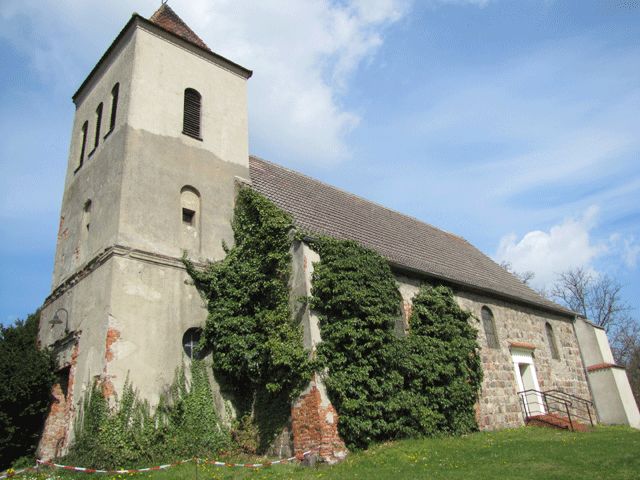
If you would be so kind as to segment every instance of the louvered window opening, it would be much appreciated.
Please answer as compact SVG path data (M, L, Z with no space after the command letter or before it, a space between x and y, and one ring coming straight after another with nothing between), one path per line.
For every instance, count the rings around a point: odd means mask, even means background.
M185 89L184 98L183 133L198 139L201 139L201 96L195 89Z
M496 331L494 319L491 310L484 306L481 311L482 320L483 328L485 332L487 343L489 348L495 349L499 348L499 344Z
M560 357L556 342L555 337L552 326L548 323L546 323L545 327L547 338L549 345L551 353L552 358L557 360L561 358Z

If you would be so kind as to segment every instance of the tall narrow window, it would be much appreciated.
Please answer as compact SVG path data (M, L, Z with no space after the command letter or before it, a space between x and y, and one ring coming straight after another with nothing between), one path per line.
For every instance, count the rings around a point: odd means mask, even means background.
M77 165L76 171L80 169L82 167L84 159L86 147L87 135L88 127L88 123L89 122L85 121L82 127L81 134L81 149L78 166Z
M79 250L82 258L86 259L89 252L89 237L91 222L91 216L92 202L89 198L85 203L83 208L81 229L80 234L80 239Z
M499 348L499 344L496 331L494 318L492 313L490 309L486 307L482 307L481 312L482 322L486 337L488 347L495 349Z
M94 146L92 152L98 147L100 134L101 125L103 108L103 104L101 103L97 106L96 113L96 122L95 131Z
M107 133L107 135L114 129L116 121L119 91L119 83L116 83L112 89L111 94L111 106L110 123L109 130Z
M182 222L181 245L182 248L193 253L198 253L200 250L200 211L201 205L199 192L194 188L190 186L185 186L180 190L181 224Z
M554 333L551 324L547 322L545 325L546 334L550 349L552 358L555 359L560 359L560 357L556 342Z
M184 103L183 126L183 133L198 139L201 139L201 97L200 93L193 89L187 88L184 93Z

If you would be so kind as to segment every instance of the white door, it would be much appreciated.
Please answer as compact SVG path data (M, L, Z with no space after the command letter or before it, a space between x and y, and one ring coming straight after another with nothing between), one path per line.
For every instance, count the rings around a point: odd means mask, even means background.
M512 356L517 383L519 395L524 405L527 416L532 416L546 413L542 396L538 392L540 391L533 359L533 351L526 349L512 349Z

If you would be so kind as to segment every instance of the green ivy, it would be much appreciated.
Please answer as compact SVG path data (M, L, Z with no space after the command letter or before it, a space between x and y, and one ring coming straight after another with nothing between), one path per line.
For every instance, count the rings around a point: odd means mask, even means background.
M187 382L184 367L177 371L176 379L167 395L163 396L157 408L152 412L148 402L139 400L132 384L126 382L119 400L114 408L110 408L99 385L95 385L85 399L81 419L76 432L76 439L66 459L79 464L102 468L117 468L169 461L196 456L204 457L213 455L230 446L230 433L222 426L216 413L205 364L200 361L193 361L191 367L191 382Z
M204 331L203 347L212 351L216 376L227 393L233 394L240 418L249 414L254 420L260 433L260 449L264 450L287 422L290 411L290 403L310 379L311 365L303 346L301 326L294 321L290 312L288 283L291 270L292 218L262 196L250 189L242 189L238 195L232 224L235 242L233 248L227 248L225 260L210 264L202 271L197 270L191 262L185 259L185 264L197 287L207 301L209 314Z
M475 330L468 324L469 314L459 308L449 288L424 286L414 299L414 308L410 319L411 331L405 339L394 336L394 325L400 315L401 297L387 261L378 254L351 241L321 238L312 242L321 259L314 267L311 305L319 314L322 342L318 348L318 363L325 371L327 391L340 416L339 430L347 445L352 448L364 448L372 442L402 437L430 435L438 433L464 433L476 428L474 410L481 379L481 373Z
M477 399L481 376L475 330L468 323L469 315L458 307L451 291L444 287L423 287L415 299L410 332L406 338L397 338L393 329L400 316L401 297L387 261L378 254L351 241L320 238L310 242L322 259L315 265L310 306L319 313L322 342L318 347L316 360L311 362L303 348L301 327L293 321L289 308L290 251L293 227L291 217L253 190L244 189L238 194L233 224L235 243L222 261L210 264L201 272L185 259L188 272L207 301L209 313L202 348L211 349L215 373L224 390L234 397L240 420L234 436L249 448L264 451L288 420L290 403L307 383L314 368L323 373L330 397L340 416L339 430L348 447L362 448L375 441L440 433L463 433L476 428L473 407Z
M482 372L476 331L469 322L471 315L459 307L450 288L441 285L433 287L424 285L413 299L413 309L409 320L411 333L405 338L398 342L398 352L395 356L397 369L404 379L404 384L398 405L403 405L397 416L399 420L398 431L407 436L437 433L464 434L477 429L474 406L477 401L482 379Z
M392 354L395 345L394 324L400 313L401 298L388 264L381 256L351 241L341 241L328 238L321 238L313 242L313 246L320 256L320 262L314 265L311 307L318 312L322 341L317 350L319 364L327 371L325 382L333 404L340 417L339 426L340 434L349 447L365 447L372 442L391 438L396 435L388 416L393 406L389 401L403 386L403 378L393 369Z

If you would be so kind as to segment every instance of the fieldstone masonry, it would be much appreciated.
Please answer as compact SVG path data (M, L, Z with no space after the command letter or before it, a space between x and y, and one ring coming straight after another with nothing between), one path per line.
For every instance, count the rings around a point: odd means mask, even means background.
M479 401L476 412L479 428L485 430L517 427L525 424L517 393L518 387L514 365L511 354L512 348L525 345L529 348L533 347L533 358L540 390L558 389L591 401L591 396L586 377L575 332L571 320L539 309L522 306L513 302L502 301L492 297L458 290L455 295L460 306L473 314L472 324L478 331L478 340L484 376ZM489 348L480 318L482 306L488 307L493 313L499 344L497 349ZM421 282L416 278L397 275L398 284L405 306L417 292ZM545 330L547 321L553 327L560 356L558 360L552 358Z

